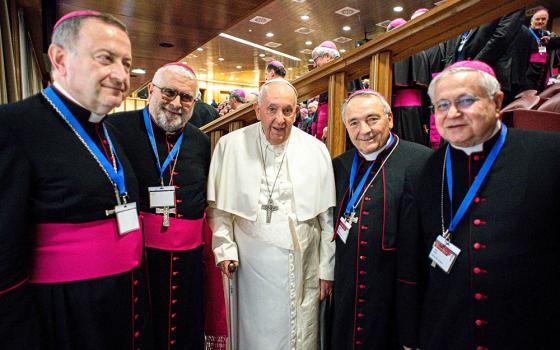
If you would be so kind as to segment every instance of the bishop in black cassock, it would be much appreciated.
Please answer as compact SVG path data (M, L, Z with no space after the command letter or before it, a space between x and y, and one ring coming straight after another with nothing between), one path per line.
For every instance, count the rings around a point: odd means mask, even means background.
M334 316L332 326L332 349L398 349L395 312L395 300L397 235L399 231L398 219L401 215L402 193L417 175L422 164L431 152L428 148L400 139L390 132L392 117L388 104L385 111L382 99L371 90L363 90L352 95L346 103L343 116L350 138L356 147L333 160L337 192L336 231L341 229L341 221L345 216L345 210L355 191L364 197L354 202L355 219L345 240L342 234L336 233L335 281L334 290ZM350 187L349 179L354 162L358 174ZM367 179L361 191L358 184L365 174ZM368 176L366 170L371 167Z
M12 299L8 309L3 307L1 313L9 313L6 319L2 316L0 323L11 320L13 332L6 334L6 327L1 330L0 349L34 349L37 342L43 349L63 350L78 349L144 349L146 320L144 283L138 268L142 254L142 238L140 229L126 230L138 225L136 210L131 211L130 225L123 224L119 233L114 213L106 213L118 204L116 190L121 201L126 197L129 205L135 201L138 193L136 179L112 128L104 126L103 115L121 103L128 88L128 70L131 58L130 42L123 25L111 16L94 12L70 13L54 27L53 43L49 48L54 84L43 92L17 103L0 107L2 158L0 169L2 176L1 196L3 200L0 227L2 245L10 254L2 254L1 283L17 287L0 298L0 303ZM108 168L101 168L101 158L107 161L124 174L127 196L106 173ZM61 44L57 35L69 29L73 31L79 28L74 42L68 40ZM40 331L31 323L28 329L19 328L27 317L39 323ZM101 151L96 159L90 151L95 146ZM33 302L24 299L26 291L31 291ZM76 125L84 129L84 133L79 136ZM67 121L74 118L76 123L72 128ZM88 149L83 143L88 139L92 141ZM31 284L16 285L21 280ZM111 52L105 56L98 52Z
M139 182L140 193L139 207L143 217L152 311L157 345L161 349L171 346L175 349L204 349L204 332L203 229L206 201L206 186L210 160L210 142L208 137L188 121L192 114L197 90L197 80L191 69L184 64L174 63L160 68L148 88L150 93L149 106L142 110L117 114L110 117L110 121L118 130ZM157 187L163 184L167 186L173 186L175 193L175 201L170 208L175 210L170 215L169 225L165 226L161 208L151 208L149 187ZM157 158L149 138L153 137L157 151ZM212 258L209 265L219 275ZM163 170L161 178L157 165L158 161ZM179 150L175 153L171 152L177 144ZM167 157L171 162L163 168ZM174 97L169 90L173 90Z
M432 82L437 128L451 146L441 148L429 160L418 182L406 196L408 200L403 209L410 219L403 223L406 234L399 237L398 268L398 303L401 344L424 349L491 349L548 349L558 344L560 323L559 282L557 278L560 268L557 256L560 246L558 235L560 198L560 134L507 129L498 119L503 94L491 68L482 62L475 61L458 66L461 62L449 67ZM460 250L452 266L447 270L432 262L435 258L432 254L437 236L445 236L448 229L451 233L446 240ZM454 230L450 225L451 218L456 215L469 189L477 178L482 180L481 187L465 200L466 210ZM486 161L490 166L487 176L481 169ZM448 258L450 250L443 250ZM493 162L493 151L498 155ZM480 81L489 82L485 87Z

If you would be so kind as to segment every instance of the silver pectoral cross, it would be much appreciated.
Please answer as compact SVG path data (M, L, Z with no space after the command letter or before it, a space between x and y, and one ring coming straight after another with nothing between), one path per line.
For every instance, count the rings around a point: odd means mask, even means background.
M271 221L271 216L273 211L277 211L279 208L273 204L273 202L271 198L269 198L267 204L261 206L261 209L266 211L266 223L270 223Z
M348 222L351 223L356 223L358 222L358 218L356 216L356 212L354 211L352 211L350 216L348 217L347 218Z
M163 221L162 226L164 227L168 227L170 226L169 217L170 213L176 214L176 208L172 208L165 206L167 207L164 207L156 208L156 213L159 214L163 214Z

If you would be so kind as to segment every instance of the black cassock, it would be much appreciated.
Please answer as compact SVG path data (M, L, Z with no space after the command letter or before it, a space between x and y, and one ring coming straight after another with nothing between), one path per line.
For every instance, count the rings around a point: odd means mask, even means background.
M533 132L509 128L504 146L468 210L451 237L452 243L462 250L449 274L438 268L432 268L428 255L436 238L442 231L441 212L442 170L445 148L440 149L430 160L415 190L406 196L410 198L405 209L408 221L403 224L409 234L399 237L398 266L398 308L401 343L427 350L434 349L472 350L541 349L556 348L560 340L560 290L558 277L560 272L559 248L560 204L560 134ZM453 177L453 207L455 212L499 135L496 135L484 144L484 151L467 156L464 152L452 149L451 153ZM443 187L443 197L445 228L449 225L450 213L447 183Z
M2 135L8 138L7 153L3 152L1 165L2 181L14 181L12 186L1 186L0 192L3 199L2 214L2 246L9 245L12 252L6 256L2 253L2 269L8 268L6 272L23 274L31 259L27 253L20 256L23 248L27 248L29 233L34 231L34 224L76 224L108 219L104 210L113 208L116 204L115 192L112 185L98 164L67 125L48 103L42 95L38 94L14 104L2 106L0 110ZM6 341L18 340L24 343L38 337L43 348L57 350L84 349L120 349L145 348L147 322L145 285L138 267L128 272L91 279L60 283L29 284L36 310L27 316L36 319L41 328L31 336L17 331L0 339L0 344ZM110 155L100 123L88 122L89 112L57 93L88 134L105 154ZM125 178L130 201L135 201L137 197L137 183L129 163L122 151L121 145L113 138L116 152L124 167ZM25 307L14 304L10 317L24 317L14 313L31 308L31 303ZM30 349L34 347L23 345L17 350ZM108 134L114 136L113 130L109 127ZM0 346L3 350L16 347ZM12 236L17 236L17 243Z
M394 151L357 207L358 222L353 224L345 245L336 235L334 302L334 316L332 324L332 349L398 349L395 314L395 278L398 220L401 213L401 195L410 178L417 176L422 162L428 158L431 152L428 148L409 142L401 140ZM337 190L336 227L349 199L348 188L348 181L355 151L353 148L333 161ZM375 162L366 184L371 180L381 164L393 147L383 150ZM360 165L354 188L371 163L360 156Z
M429 69L430 62L425 50L412 56L397 62L393 65L393 98L392 103L393 121L394 125L392 130L402 139L425 145L429 144L427 131L429 127L429 100L427 94L427 88L431 80Z
M202 245L190 250L170 250L147 248L147 259L152 311L157 349L166 349L171 345L176 349L204 349L204 303ZM192 124L188 123L183 130L183 140L177 157L164 172L163 180L166 185L176 186L176 214L170 216L183 220L194 220L203 218L206 206L206 187L210 158L210 142L208 137ZM141 110L117 114L109 118L109 123L113 124L117 130L137 176L140 190L139 208L142 212L155 213L155 209L150 209L148 187L159 186L160 182L154 153L148 137ZM182 133L168 134L152 122L161 166ZM203 232L197 232L202 238Z

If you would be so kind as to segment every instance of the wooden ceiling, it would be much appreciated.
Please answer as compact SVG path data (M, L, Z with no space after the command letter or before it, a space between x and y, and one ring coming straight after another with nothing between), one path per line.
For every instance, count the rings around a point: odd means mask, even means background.
M235 0L169 1L165 2L141 0L56 0L56 18L72 11L82 9L92 9L113 14L127 25L133 46L133 66L146 69L146 74L131 77L131 87L134 91L149 81L157 68L166 63L179 60L185 61L194 68L200 79L249 84L256 84L264 79L265 60L274 59L282 61L288 70L287 79L294 79L312 69L310 51L322 41L345 37L351 40L344 43L337 43L338 48L348 51L354 48L360 41L383 33L385 29L375 24L399 17L408 19L417 8L424 7L429 9L435 6L434 1L424 0L387 0L383 1L357 0L336 1L332 0ZM262 45L272 41L281 45L274 49L298 58L300 62L258 49L218 36L221 32ZM538 2L550 8L554 18L560 15L560 0L544 0ZM18 0L27 5L26 16L36 18L38 0ZM334 12L347 6L360 11L348 17ZM249 21L256 16L260 16L271 19L267 24L259 24ZM308 34L301 34L295 31L300 28L307 28L313 31ZM394 6L403 6L403 11L398 13L393 11ZM160 43L170 43L174 46L170 48L160 47ZM342 26L349 26L351 30L343 31ZM273 33L274 37L267 37L265 33ZM32 32L33 38L42 36ZM43 0L43 10L48 2ZM308 20L301 19L305 15L309 16ZM306 41L311 41L311 45L306 45Z

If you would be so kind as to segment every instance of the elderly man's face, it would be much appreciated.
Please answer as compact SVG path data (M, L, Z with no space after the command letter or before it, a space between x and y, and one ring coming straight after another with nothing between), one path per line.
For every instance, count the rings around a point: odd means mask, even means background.
M296 110L295 93L291 87L285 84L276 83L272 83L264 89L261 103L257 104L255 109L258 121L260 120L264 133L269 143L273 145L277 145L286 141L289 137L295 117Z
M437 83L435 90L435 116L436 126L442 137L453 145L461 147L470 147L485 142L492 134L499 116L499 111L504 94L500 91L493 99L489 98L479 85L479 72L459 72L447 76ZM442 103L450 103L448 112L439 112L437 106Z
M325 55L321 57L317 57L314 61L314 66L316 67L320 67L325 64L333 60L333 58L328 54Z
M308 107L309 113L315 113L317 109L318 108L314 105L311 105Z
M73 51L65 49L64 70L61 74L65 82L65 87L74 98L87 109L98 114L105 114L121 104L128 92L129 86L129 73L131 65L131 44L127 34L119 28L93 18L82 21L78 38Z
M157 86L151 83L148 85L149 97L149 108L150 114L157 125L162 129L168 132L174 132L184 127L192 115L195 103L194 98L196 96L196 81L185 76L168 70L161 75L161 81L158 82ZM182 101L180 95L183 94L188 94L193 97L192 101L188 102ZM165 92L169 89L174 90L178 92L177 96L170 98Z
M363 154L369 154L375 152L385 145L389 137L390 130L393 126L393 117L391 113L385 114L383 105L380 101L378 97L370 95L360 95L351 99L346 108L345 113L345 126L352 142L356 148Z
M539 10L532 16L531 21L531 28L539 30L545 28L547 24L549 16L547 11L543 10Z

